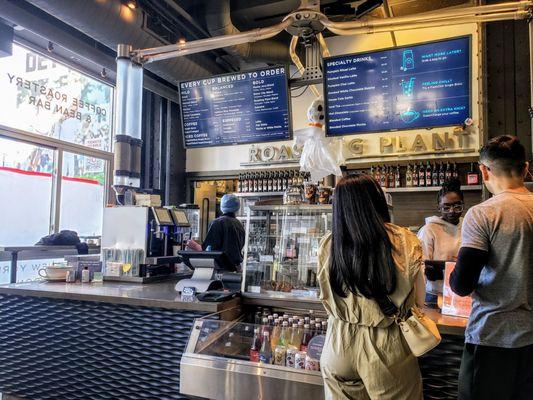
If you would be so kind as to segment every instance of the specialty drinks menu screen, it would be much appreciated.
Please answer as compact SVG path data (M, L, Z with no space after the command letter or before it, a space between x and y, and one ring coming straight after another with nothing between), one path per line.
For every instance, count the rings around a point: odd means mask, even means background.
M259 142L290 139L290 125L287 71L286 67L280 66L252 71L214 77L180 83L180 94L183 129L186 147L202 147L233 144Z
M326 113L326 129L328 135L343 135L369 132L410 129L463 124L465 120L470 117L470 37L462 37L454 39L360 54L346 55L324 59L324 82Z

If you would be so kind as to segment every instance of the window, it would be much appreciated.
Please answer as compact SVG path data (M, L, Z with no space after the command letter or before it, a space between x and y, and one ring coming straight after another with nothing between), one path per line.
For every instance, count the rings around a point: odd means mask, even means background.
M0 109L0 198L0 245L7 246L34 245L41 237L66 229L76 231L81 238L101 235L103 210L108 195L112 169L113 103L114 91L112 86L69 67L46 56L19 45L13 45L13 56L0 58L0 90L2 94L2 105ZM18 281L39 279L37 272L44 265L51 263L53 259L43 261L42 256L25 258L24 251L18 262L17 273ZM0 284L9 278L8 253L0 253ZM62 254L53 254L54 259Z
M0 245L28 245L35 244L41 237L49 234L51 221L52 191L53 184L52 173L55 151L46 148L6 139L0 137L0 186L2 193L0 197Z
M64 152L63 157L60 210L60 230L66 229L77 231L79 236L90 237L101 235L105 192L106 170L106 161L98 158L85 156L72 153Z
M0 91L2 95L2 106L0 110L0 124L25 131L50 137L104 151L111 151L112 129L113 87L96 80L40 54L29 50L21 46L13 45L13 56L0 58Z

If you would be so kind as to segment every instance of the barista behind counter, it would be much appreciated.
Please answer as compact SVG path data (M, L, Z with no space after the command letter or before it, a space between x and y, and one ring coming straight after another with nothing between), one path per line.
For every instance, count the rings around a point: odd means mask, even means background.
M426 288L426 303L428 307L438 308L437 301L438 297L443 291L443 282L445 261L456 261L461 242L461 235L462 215L464 208L464 196L461 190L459 180L453 179L444 183L437 196L438 209L441 215L426 218L426 223L421 229L418 234L419 239L421 240L425 264L425 274L427 279Z
M241 222L235 217L240 208L240 201L234 194L227 194L222 197L220 207L223 215L212 222L210 226L206 237L202 245L192 240L187 241L187 247L194 251L210 250L215 251L221 251L225 253L228 260L231 264L227 269L232 270L234 266L239 272L243 257L242 250L245 243L245 230Z

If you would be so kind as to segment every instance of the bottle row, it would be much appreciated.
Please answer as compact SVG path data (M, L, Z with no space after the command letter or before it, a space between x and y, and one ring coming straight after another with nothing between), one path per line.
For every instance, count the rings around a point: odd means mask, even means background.
M238 192L244 193L257 192L275 192L284 191L289 187L295 185L302 185L306 182L309 182L310 177L310 173L291 170L292 171L262 171L239 174L238 181Z
M370 174L381 184L379 185L385 188L416 187L434 187L441 186L446 182L453 179L460 179L458 169L456 163L430 163L428 160L425 165L421 162L418 164L408 164L403 175L400 166L371 166ZM467 174L466 181L468 185L475 185L479 184L479 174L474 170L474 166L472 162L470 170Z
M318 360L312 358L307 352L309 343L314 336L326 334L327 326L327 322L319 319L309 319L309 323L305 323L305 319L300 321L296 317L288 318L294 321L298 320L289 325L289 321L282 318L275 318L263 317L261 326L254 329L254 335L250 351L250 361L291 367L299 369L305 369L318 371L320 368Z

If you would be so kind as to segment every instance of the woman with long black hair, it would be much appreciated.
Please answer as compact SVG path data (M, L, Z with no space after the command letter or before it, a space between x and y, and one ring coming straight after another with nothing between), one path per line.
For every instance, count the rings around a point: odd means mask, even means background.
M328 328L321 364L325 387L326 399L350 399L411 400L422 399L422 382L417 360L410 351L393 319L386 316L377 302L388 296L400 311L408 310L416 303L422 306L424 302L424 282L422 252L419 240L414 234L391 223L385 196L378 183L371 176L362 174L343 178L337 185L334 191L332 232L324 237L320 246L318 278L321 290L321 299L329 315Z

